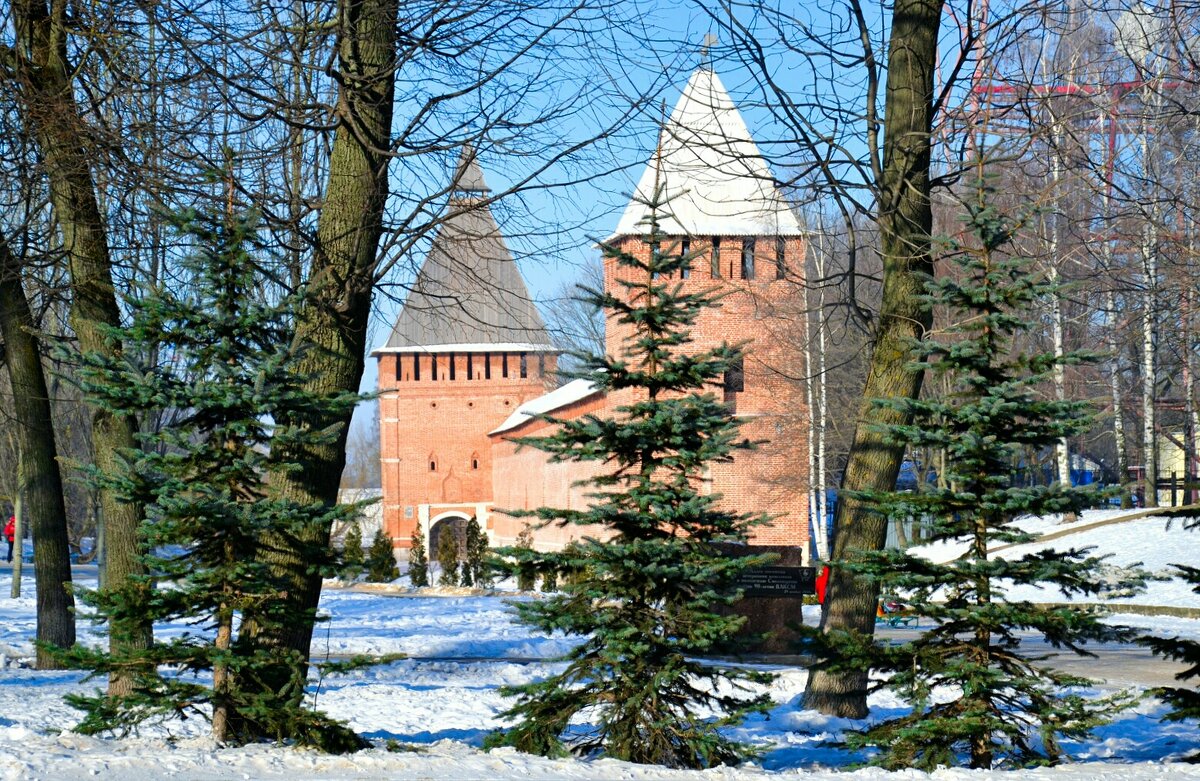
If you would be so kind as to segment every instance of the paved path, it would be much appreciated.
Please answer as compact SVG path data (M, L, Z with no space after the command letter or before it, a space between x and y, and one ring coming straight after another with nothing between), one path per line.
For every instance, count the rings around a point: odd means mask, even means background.
M1030 636L1022 641L1021 650L1030 657L1047 655L1046 665L1067 673L1096 680L1117 688L1132 686L1154 687L1159 686L1193 686L1195 682L1182 684L1174 679L1175 674L1185 669L1186 665L1154 656L1148 649L1141 646L1112 643L1090 644L1086 647L1095 657L1079 656L1066 649L1055 649L1041 639ZM901 629L877 628L877 637L904 641L920 629Z

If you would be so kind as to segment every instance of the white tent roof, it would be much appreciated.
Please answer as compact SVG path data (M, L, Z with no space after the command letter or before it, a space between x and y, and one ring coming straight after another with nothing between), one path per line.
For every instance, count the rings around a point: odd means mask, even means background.
M667 235L801 235L800 223L780 193L770 169L751 136L743 118L715 72L703 66L692 75L661 134L658 148L648 164L612 237L645 233L648 229L649 209L645 203L654 193L656 178L665 189L665 212L659 215L660 230Z

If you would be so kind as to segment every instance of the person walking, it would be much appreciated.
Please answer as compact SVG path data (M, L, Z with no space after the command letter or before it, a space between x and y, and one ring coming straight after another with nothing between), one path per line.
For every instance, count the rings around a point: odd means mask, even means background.
M7 543L7 550L6 561L11 563L13 557L13 553L15 536L15 514L8 519L3 531L4 537Z

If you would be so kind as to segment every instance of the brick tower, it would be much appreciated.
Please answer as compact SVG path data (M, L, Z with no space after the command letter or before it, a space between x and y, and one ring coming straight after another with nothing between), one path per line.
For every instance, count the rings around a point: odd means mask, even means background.
M525 401L543 395L558 356L490 210L487 186L472 149L465 149L458 165L446 215L385 345L372 352L378 361L384 528L398 547L407 548L418 519L429 536L441 521L462 521L474 515L485 523L494 491L489 433Z
M627 253L648 254L649 200L658 186L666 203L657 216L660 231L668 236L665 246L681 253L697 253L689 272L679 281L685 291L717 288L726 294L719 307L703 312L690 334L698 351L726 342L746 344L742 366L728 373L721 391L743 421L742 434L764 444L755 452L738 454L733 461L712 467L711 486L732 510L766 512L776 517L770 526L759 527L753 540L756 544L789 546L807 553L809 536L807 500L807 448L804 399L797 383L783 378L804 376L795 347L796 313L789 310L804 273L805 239L800 223L783 196L739 112L715 72L703 66L692 75L663 130L658 145L609 243ZM618 355L629 331L610 319L606 335L608 354ZM614 294L622 290L616 275L630 273L611 259L606 259L605 287Z

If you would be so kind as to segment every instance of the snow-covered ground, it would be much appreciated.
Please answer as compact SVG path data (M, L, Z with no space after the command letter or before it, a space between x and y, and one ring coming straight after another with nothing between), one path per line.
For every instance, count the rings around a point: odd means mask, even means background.
M1087 778L1130 781L1200 777L1200 767L1175 761L1200 749L1197 725L1161 723L1162 706L1150 698L1122 716L1087 743L1068 746L1077 761L1063 767L1023 771L942 770L931 775L847 769L856 759L822 744L852 724L798 708L806 677L804 669L780 666L770 692L777 704L768 717L756 717L734 732L738 738L759 744L765 752L757 765L696 772L672 771L611 761L549 760L505 750L482 752L478 746L506 705L497 688L542 677L554 664L544 660L570 647L566 638L541 636L513 623L502 598L470 595L417 597L327 589L321 604L331 619L319 629L313 648L315 657L402 652L408 659L323 680L313 692L319 707L371 738L377 747L348 757L330 757L291 748L265 745L233 749L218 748L206 737L207 725L193 718L120 739L83 737L69 731L79 715L62 701L68 692L91 691L99 682L82 682L79 672L38 672L26 668L35 623L32 587L18 600L8 598L11 581L7 570L0 570L0 780L118 778L122 781L157 779L363 779L367 778L508 779L751 779L800 777L816 781L889 779L1082 781ZM1167 528L1160 518L1087 531L1052 544L1097 546L1125 563L1139 561L1150 571L1167 572L1171 563L1200 561L1200 535ZM1146 605L1200 605L1186 586L1170 581L1157 590L1125 601ZM1155 632L1200 637L1200 620L1137 616L1127 620ZM871 699L873 717L883 716L900 704L882 694ZM806 623L816 619L812 609L804 611Z

